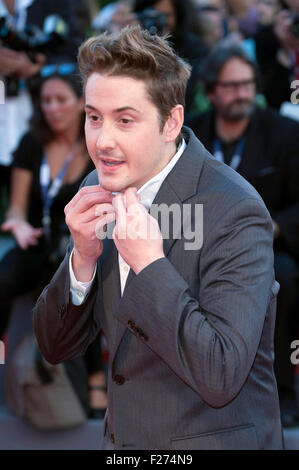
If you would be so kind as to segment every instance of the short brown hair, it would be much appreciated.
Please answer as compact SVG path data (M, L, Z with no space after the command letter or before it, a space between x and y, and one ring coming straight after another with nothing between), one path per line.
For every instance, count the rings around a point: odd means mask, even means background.
M113 76L126 76L147 82L147 91L150 99L159 111L162 129L173 107L179 104L184 106L187 82L191 72L191 67L182 59L176 55L165 37L161 37L157 35L153 35L139 26L127 26L117 33L107 34L106 32L96 37L91 38L81 45L78 56L78 62L84 86L92 73L97 72Z

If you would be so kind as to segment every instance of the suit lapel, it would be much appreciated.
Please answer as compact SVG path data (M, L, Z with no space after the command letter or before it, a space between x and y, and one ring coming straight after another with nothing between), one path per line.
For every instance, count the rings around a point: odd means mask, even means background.
M112 224L108 224L107 231L107 236L104 240L104 246L103 253L99 261L99 265L101 272L103 305L106 313L105 317L107 330L109 333L109 344L111 340L114 343L114 339L111 335L115 330L115 319L113 315L113 312L117 311L119 302L121 297L120 277L118 259L118 253L111 235L115 224ZM110 349L111 345L109 345Z
M160 205L165 203L168 207L174 204L178 204L181 210L184 202L197 193L200 175L202 168L203 162L206 157L206 150L194 135L192 131L187 129L189 142L187 148L173 169L168 175L162 184L160 189L155 198L152 204ZM178 227L175 227L170 230L170 237L163 239L164 254L167 257L176 239L179 238L182 231L182 224ZM114 346L111 352L112 359L116 355L118 347L127 328L127 326L118 321L117 323ZM123 295L125 295L127 287L135 276L135 272L131 269L129 273ZM119 270L117 265L117 273L119 279ZM161 229L160 221L158 221Z
M175 204L175 203L181 205L181 202L177 195L173 192L172 188L165 182L158 193L153 203L158 205L163 203L168 205ZM127 326L118 321L117 321L115 337L114 346L112 352L112 356L113 358L116 354L119 346L124 334L126 333ZM167 238L163 238L163 248L166 258L176 238L179 238L175 232L171 233L172 236ZM133 270L130 269L125 286L123 294L124 296L128 287L128 286L136 276ZM161 230L161 222L157 219L159 224ZM178 227L178 231L181 232L181 227Z

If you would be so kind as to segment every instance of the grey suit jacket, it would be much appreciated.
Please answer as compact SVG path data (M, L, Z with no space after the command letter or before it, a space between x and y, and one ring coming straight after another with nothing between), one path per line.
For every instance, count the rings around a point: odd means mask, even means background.
M79 307L72 305L69 290L68 254L50 283L42 293L34 309L34 326L40 349L49 362L58 363L83 353L102 327L107 339L110 353L110 368L108 380L108 409L105 421L103 449L281 449L283 444L277 390L273 369L273 337L278 286L274 278L272 245L273 240L271 219L259 195L242 177L225 165L216 161L206 150L189 129L185 129L188 143L187 149L161 186L154 203L178 204L181 208L186 204L203 204L203 243L199 250L186 250L186 239L173 236L163 241L166 258L155 261L137 275L130 271L124 292L121 298L117 252L113 241L106 239L103 253L98 262L97 277L85 302ZM97 175L95 171L86 178L85 185L97 184Z

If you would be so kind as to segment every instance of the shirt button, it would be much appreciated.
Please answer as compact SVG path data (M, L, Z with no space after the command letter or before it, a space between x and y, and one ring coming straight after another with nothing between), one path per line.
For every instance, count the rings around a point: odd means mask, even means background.
M124 272L128 272L129 271L129 267L128 266L124 266L123 268Z

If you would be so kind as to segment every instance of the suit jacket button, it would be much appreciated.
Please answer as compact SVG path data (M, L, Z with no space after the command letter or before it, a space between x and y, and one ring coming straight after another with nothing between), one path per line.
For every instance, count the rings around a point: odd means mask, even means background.
M142 337L145 341L148 341L148 337L143 331L141 328L137 328L137 332L141 338Z
M118 375L115 375L113 379L116 384L119 385L123 385L125 383L126 379L122 376L117 374Z
M142 335L145 341L148 341L149 338L148 337L144 332Z

